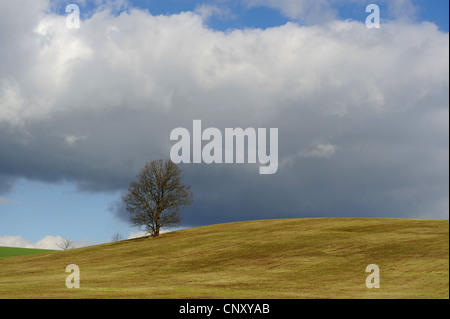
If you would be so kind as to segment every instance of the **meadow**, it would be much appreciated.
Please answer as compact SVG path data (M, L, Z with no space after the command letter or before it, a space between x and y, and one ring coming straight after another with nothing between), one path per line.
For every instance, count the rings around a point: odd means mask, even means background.
M52 252L55 250L43 249L26 248L10 247L0 247L0 258L5 257L23 256L24 255L38 254L48 252Z
M285 299L318 298L449 298L449 220L425 220L369 218L312 218L308 219L280 219L239 222L206 226L165 233L156 238L140 238L62 251L58 251L22 256L0 258L0 298L251 298L281 298ZM68 274L64 271L69 263L78 265L80 272L80 288L68 289L65 284ZM366 266L370 264L377 264L380 270L380 288L366 288Z

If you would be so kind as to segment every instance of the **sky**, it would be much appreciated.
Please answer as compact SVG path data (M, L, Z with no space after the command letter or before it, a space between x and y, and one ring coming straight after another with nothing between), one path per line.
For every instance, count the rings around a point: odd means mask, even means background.
M0 246L56 249L62 238L71 238L77 247L108 242L118 232L124 239L143 235L144 231L131 225L121 197L146 162L167 158L174 143L169 137L173 129L181 127L193 132L193 120L201 120L202 128L278 128L278 170L273 174L259 174L259 163L179 163L185 184L191 185L194 196L193 206L181 212L182 228L237 221L279 218L360 217L449 219L449 3L445 0L371 0L219 0L215 1L175 0L132 1L122 0L70 1L52 0L0 0ZM366 6L372 2L380 7L380 28L368 28ZM80 13L80 28L70 28L65 7L76 3Z

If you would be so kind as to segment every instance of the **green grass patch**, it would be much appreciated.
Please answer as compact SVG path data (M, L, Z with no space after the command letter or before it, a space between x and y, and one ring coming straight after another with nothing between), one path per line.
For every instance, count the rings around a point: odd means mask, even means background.
M54 252L56 250L42 249L23 248L11 247L0 247L0 258L3 257L10 257L27 255L36 254L46 253L50 252Z

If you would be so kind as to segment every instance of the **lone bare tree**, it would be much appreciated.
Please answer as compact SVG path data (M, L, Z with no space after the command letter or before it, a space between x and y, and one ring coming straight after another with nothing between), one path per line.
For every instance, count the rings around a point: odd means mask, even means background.
M117 232L112 235L114 236L112 236L110 241L113 242L115 242L123 240L123 239L122 235L118 232Z
M63 239L59 242L56 245L63 250L67 250L73 248L74 246L74 242L73 240L69 238L64 238L66 239Z
M180 209L188 207L192 204L193 195L190 191L190 186L183 185L181 182L181 170L175 163L170 160L156 160L146 164L136 177L138 179L131 182L129 186L128 191L122 198L130 215L130 219L135 226L144 226L153 238L158 236L161 227L167 228L179 226L181 222L179 214Z

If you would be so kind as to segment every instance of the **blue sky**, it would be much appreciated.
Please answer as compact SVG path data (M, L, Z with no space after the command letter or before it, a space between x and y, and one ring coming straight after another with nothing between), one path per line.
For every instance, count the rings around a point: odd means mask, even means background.
M304 19L288 17L281 11L272 5L266 5L271 1L240 1L236 0L220 1L174 0L129 0L125 2L117 1L121 4L113 6L103 3L99 6L97 1L70 2L81 6L81 19L90 17L98 8L110 8L115 14L135 8L147 10L153 15L167 15L178 14L182 12L197 12L203 6L217 7L221 12L213 15L207 22L209 28L224 31L228 29L255 28L266 28L279 26L291 21L304 24ZM404 1L412 6L405 5L405 10L394 11L388 5L389 1L380 1L376 2L365 0L353 1L330 1L338 19L350 19L364 22L368 14L364 10L369 3L376 3L380 8L380 18L386 20L396 19L407 16L416 22L429 21L434 23L442 30L448 32L449 28L449 2L444 0L426 1L426 0ZM55 0L52 11L61 14L65 14L66 1ZM411 12L410 6L415 9Z
M39 241L49 235L53 241L68 237L76 241L78 246L108 242L116 231L125 239L139 231L127 223L120 196L143 162L167 155L169 131L178 126L188 127L194 118L202 118L207 125L222 127L280 127L280 161L292 170L288 173L281 167L278 176L262 177L233 166L182 166L186 180L194 188L194 206L186 212L186 227L249 219L295 217L373 217L448 218L448 120L448 63L441 57L448 53L449 1L388 1L274 1L268 0L238 1L88 1L74 2L41 0L32 3L18 1L13 5L0 7L0 39L3 43L0 59L0 157L0 245L49 248L51 240L39 246ZM66 16L65 6L71 2L80 5L82 23L79 31L60 28ZM380 5L381 29L364 30L365 8L370 2ZM375 79L390 79L372 83L359 76L365 72ZM366 61L372 46L381 53ZM110 8L112 13L103 18L98 12ZM289 41L294 38L306 44L299 47ZM358 102L367 89L368 102ZM195 51L200 45L211 51ZM145 14L131 13L133 7ZM168 20L155 19L164 14ZM361 84L355 92L348 91ZM7 17L18 15L16 20Z
M11 235L21 235L24 229L33 229L26 238L34 242L49 234L59 235L79 240L88 240L94 242L101 242L107 240L106 234L113 235L116 231L128 236L129 230L125 224L112 218L110 213L104 205L116 198L114 194L103 193L93 194L87 194L79 193L71 183L55 183L47 184L40 182L35 182L23 179L17 182L8 198L8 202L4 204L6 209L2 213L2 234L7 233ZM86 232L92 225L96 225L97 233Z

